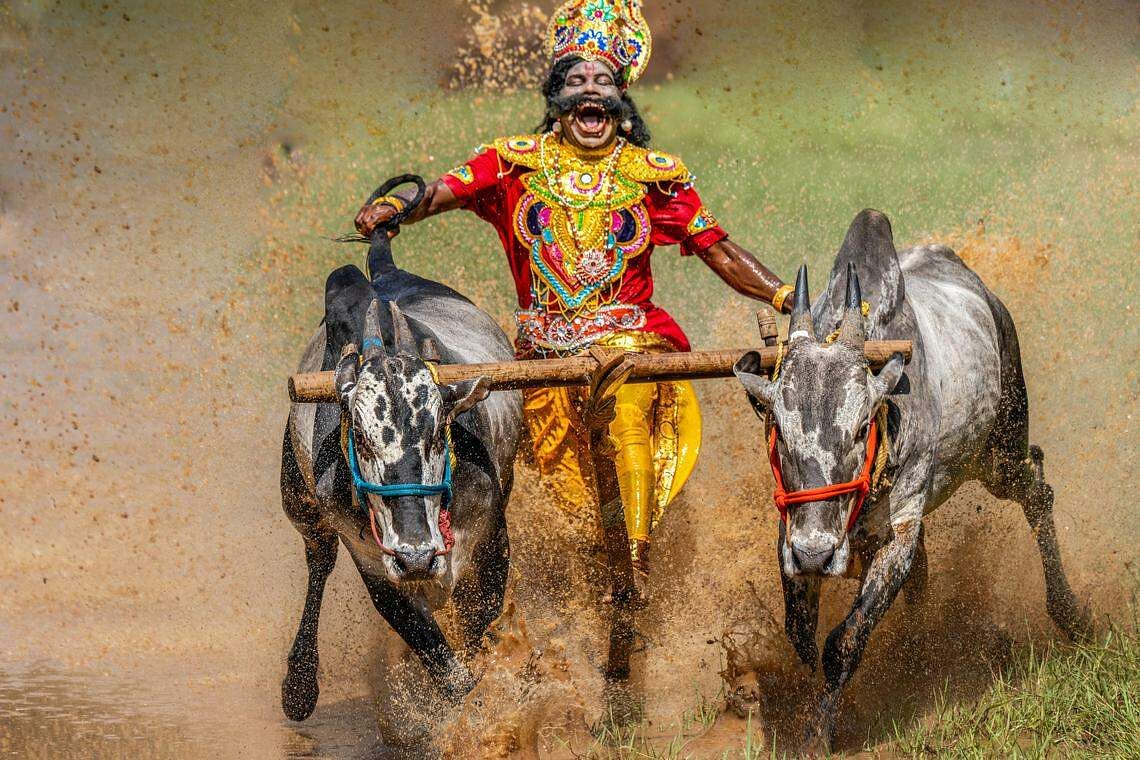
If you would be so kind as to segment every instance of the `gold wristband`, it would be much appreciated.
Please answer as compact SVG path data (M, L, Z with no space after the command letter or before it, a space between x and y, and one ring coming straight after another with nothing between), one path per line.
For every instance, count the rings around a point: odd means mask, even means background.
M771 300L772 305L777 312L782 312L782 308L787 297L794 292L795 287L789 284L784 284L777 289Z
M371 205L377 205L386 204L392 206L398 213L403 211L406 207L406 202L400 197L392 195L385 195L374 200Z

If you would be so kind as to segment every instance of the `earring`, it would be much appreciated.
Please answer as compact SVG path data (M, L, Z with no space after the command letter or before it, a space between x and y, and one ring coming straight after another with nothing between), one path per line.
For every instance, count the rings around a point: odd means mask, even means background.
M552 131L556 134L560 133L562 130L562 126L560 121L555 121L551 127Z
M621 130L625 133L629 133L632 129L632 123L630 119L625 119L620 125Z

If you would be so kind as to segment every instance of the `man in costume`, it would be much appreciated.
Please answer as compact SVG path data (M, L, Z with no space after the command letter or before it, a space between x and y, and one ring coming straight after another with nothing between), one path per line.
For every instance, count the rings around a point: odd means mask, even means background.
M790 312L792 290L729 237L698 197L691 174L677 157L649 148L649 133L626 89L645 71L652 41L637 0L569 0L553 14L546 38L552 66L543 90L547 111L539 133L498 139L432 184L407 223L456 208L467 208L496 227L518 292L516 352L521 359L567 356L598 346L640 352L688 351L689 342L676 322L650 300L654 289L649 261L656 246L679 245L681 255L696 255L736 291ZM689 382L622 385L616 396L616 419L609 425L633 563L641 593L648 572L649 535L692 471L700 443L700 412ZM596 507L588 433L579 414L584 397L577 389L549 388L526 391L524 406L534 462L565 510L592 518ZM378 199L360 210L355 225L365 236L404 207L408 199L398 194Z

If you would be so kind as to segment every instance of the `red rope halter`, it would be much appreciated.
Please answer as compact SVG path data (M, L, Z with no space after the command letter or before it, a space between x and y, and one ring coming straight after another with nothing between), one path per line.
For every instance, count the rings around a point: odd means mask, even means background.
M769 436L769 458L775 483L774 501L783 522L787 525L787 514L789 506L804 503L824 500L851 493L857 494L855 502L847 521L846 532L850 532L853 527L871 487L871 479L878 439L877 419L873 417L868 428L865 463L859 475L854 480L810 489L790 492L785 490L780 462L777 450L777 428L773 424Z

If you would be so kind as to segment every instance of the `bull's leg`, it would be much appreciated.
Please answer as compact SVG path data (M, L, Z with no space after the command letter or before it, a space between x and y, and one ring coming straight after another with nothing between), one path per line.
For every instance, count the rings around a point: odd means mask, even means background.
M919 536L911 569L904 587L904 593L908 605L918 604L925 596L928 579L928 563L924 537L925 533L924 526L920 525Z
M777 543L777 565L781 567L781 579L785 608L785 629L786 635L802 662L814 671L819 661L819 654L816 642L821 581L818 577L813 576L789 578L783 573L781 560L783 543L785 539L785 530L781 523L780 536Z
M1008 311L995 296L988 294L989 303L1002 339L1001 394L996 422L990 438L991 468L981 479L989 491L998 498L1015 500L1020 504L1038 543L1044 567L1048 612L1059 628L1072 639L1089 634L1091 628L1086 611L1079 606L1072 592L1062 566L1053 517L1054 492L1043 476L1043 453L1039 447L1029 445L1028 400L1016 331Z
M918 520L895 526L892 540L876 553L851 611L843 622L830 633L825 644L822 661L825 679L824 693L812 722L805 735L805 750L825 754L829 748L842 690L851 678L860 661L870 633L889 607L908 576L918 544L921 524Z
M304 608L294 642L287 659L287 672L282 684L282 708L287 717L293 720L305 720L313 712L318 698L319 688L317 679L318 659L318 622L325 584L335 564L338 548L338 536L323 524L321 512L317 503L308 492L287 429L283 441L280 482L283 510L300 533L304 541L308 575L308 581Z
M1043 474L1043 452L1038 446L1029 446L1029 457L1015 461L1008 459L1000 460L995 464L993 482L986 482L987 487L996 497L1011 499L1019 503L1034 534L1042 557L1046 587L1047 610L1057 626L1071 639L1083 638L1089 634L1091 625L1086 611L1080 607L1071 589L1062 565L1053 515L1054 491L1045 481Z
M403 639L417 656L446 697L453 702L459 702L475 685L476 681L467 667L461 663L429 610L421 603L417 603L403 594L386 579L372 576L361 569L358 562L358 568L375 607L389 624Z
M287 660L287 673L282 683L282 709L290 720L301 721L309 717L315 708L319 692L317 676L318 662L318 646L317 639L319 615L326 581L335 564L339 540L335 533L314 531L304 537L306 558L309 576L304 608L298 630Z
M456 606L460 613L460 623L463 633L465 655L472 657L481 646L485 635L490 625L502 612L509 567L509 542L506 524L503 520L495 537L483 548L482 555L474 560L475 567L471 577L456 587L453 597Z

